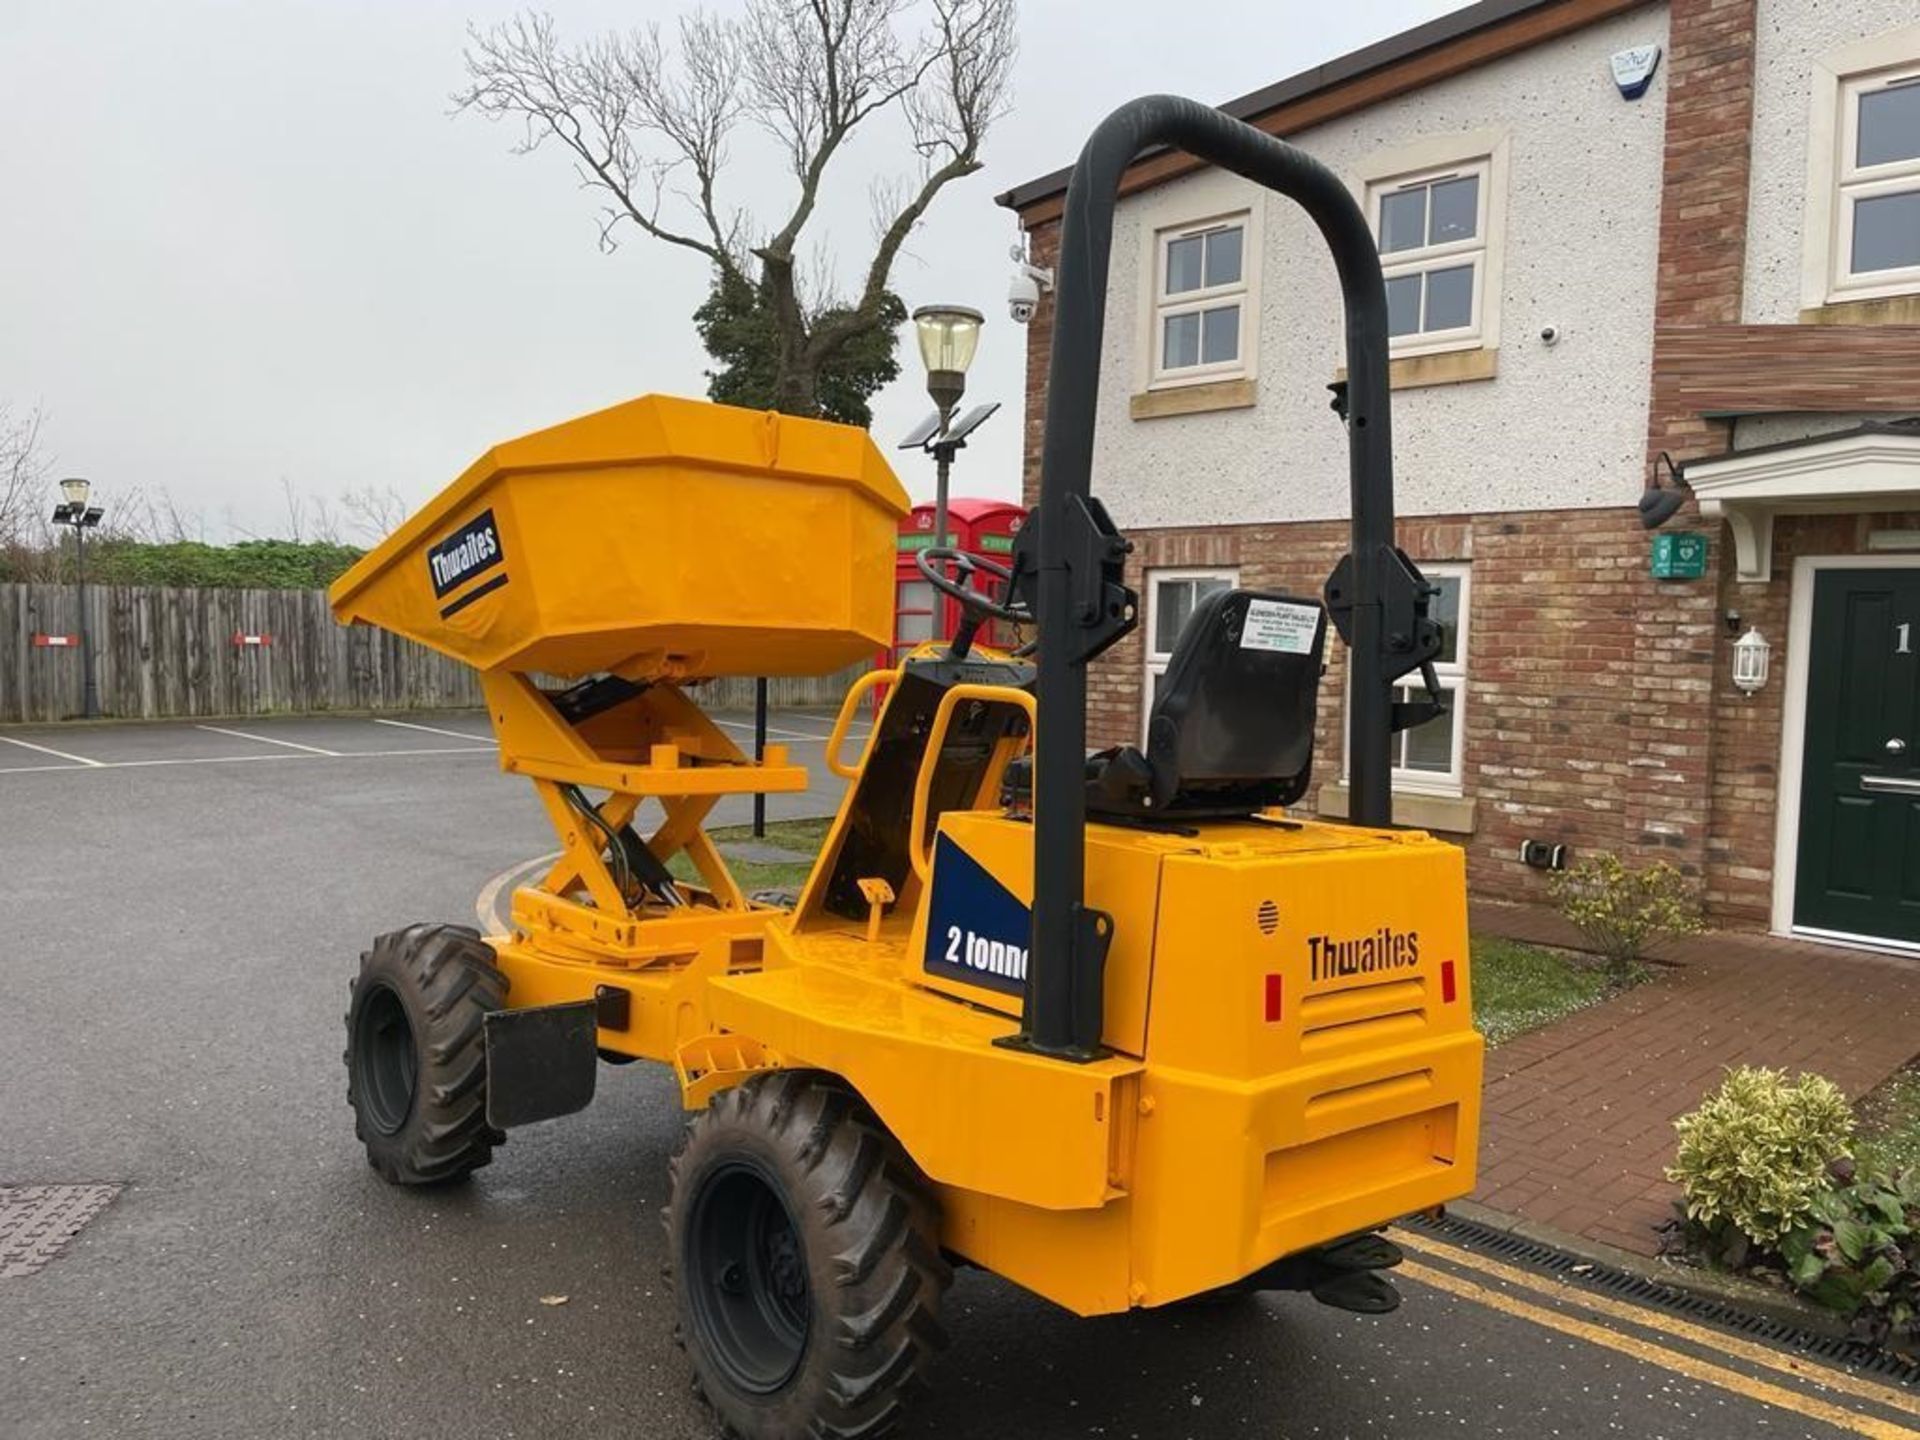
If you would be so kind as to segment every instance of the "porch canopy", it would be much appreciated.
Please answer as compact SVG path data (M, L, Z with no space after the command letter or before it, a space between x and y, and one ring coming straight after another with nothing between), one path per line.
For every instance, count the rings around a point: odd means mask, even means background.
M1773 523L1776 513L1858 513L1920 508L1920 419L1870 422L1838 431L1688 462L1683 472L1705 519L1724 519L1732 532L1738 579L1763 582L1770 579Z

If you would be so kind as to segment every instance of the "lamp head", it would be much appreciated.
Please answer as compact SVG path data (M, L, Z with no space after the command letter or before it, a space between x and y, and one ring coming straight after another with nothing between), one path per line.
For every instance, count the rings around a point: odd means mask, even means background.
M59 483L61 492L70 509L85 510L90 493L90 481L83 477L75 477L63 478Z
M928 305L917 308L912 315L923 364L927 374L929 394L944 413L952 410L964 393L966 373L974 357L984 316L978 310L958 305Z

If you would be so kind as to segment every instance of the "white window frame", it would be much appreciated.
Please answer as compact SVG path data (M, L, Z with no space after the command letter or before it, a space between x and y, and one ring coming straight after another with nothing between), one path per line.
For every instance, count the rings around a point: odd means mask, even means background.
M1476 178L1475 235L1469 239L1431 244L1380 255L1385 280L1455 268L1470 262L1474 277L1469 322L1464 326L1392 336L1392 355L1430 354L1481 347L1480 319L1485 289L1490 160L1485 157L1436 170L1379 182L1369 189L1369 222L1378 244L1382 233L1384 203L1388 197L1409 189L1429 187L1452 179Z
M1900 82L1920 83L1920 23L1845 46L1813 63L1808 174L1802 264L1802 300L1804 308L1920 293L1920 265L1857 274L1851 271L1854 208L1858 201L1880 195L1920 191L1920 159L1863 167L1855 166L1860 95Z
M1837 126L1840 142L1836 163L1836 240L1834 254L1834 289L1837 294L1873 296L1908 293L1920 288L1920 263L1900 268L1856 273L1851 270L1855 215L1859 201L1885 195L1920 193L1920 157L1865 167L1855 165L1861 97L1891 86L1920 86L1920 63L1868 76L1853 76L1842 81L1839 88L1841 111Z
M1465 725L1470 683L1471 607L1471 562L1419 562L1420 571L1429 579L1456 578L1459 582L1458 631L1453 661L1435 663L1436 679L1452 693L1451 722L1451 748L1447 773L1408 768L1400 764L1408 732L1396 732L1393 737L1393 763L1390 770L1390 789L1395 793L1460 798L1465 794L1463 761ZM1425 691L1418 670L1396 681L1396 688L1410 690L1409 699L1418 699ZM1350 778L1351 732L1347 726L1342 747L1342 780Z
M1155 677L1165 674L1172 652L1156 650L1161 583L1170 581L1223 580L1230 590L1239 584L1238 568L1234 567L1175 567L1148 568L1143 576L1147 593L1146 624L1142 647L1144 658L1139 726L1143 751L1146 744L1146 734L1153 707Z
M1465 257L1473 256L1476 269L1471 323L1465 327L1393 337L1390 353L1395 358L1473 350L1496 350L1499 346L1507 199L1508 141L1504 130L1486 129L1452 135L1438 136L1372 153L1358 169L1355 187L1377 245L1380 233L1383 197L1404 188L1471 173L1479 176L1475 239L1381 255L1386 278L1455 266Z
M1396 763L1391 770L1391 786L1397 791L1456 796L1464 794L1463 745L1468 697L1471 636L1471 566L1467 562L1443 563L1421 562L1420 569L1429 579L1456 578L1459 583L1458 620L1454 660L1435 663L1434 670L1443 689L1451 689L1451 748L1447 773L1410 769ZM1416 698L1424 690L1417 670L1397 683L1416 692L1407 698ZM1407 731L1394 736L1396 761L1404 752Z
M1151 237L1149 325L1147 339L1148 389L1164 389L1243 378L1252 373L1253 334L1257 327L1258 230L1250 210L1243 209L1189 222L1155 228ZM1242 236L1241 273L1239 282L1182 292L1176 296L1166 294L1167 258L1172 241L1231 228L1239 228ZM1169 368L1164 365L1165 320L1172 316L1212 309L1229 300L1240 306L1238 341L1235 360Z

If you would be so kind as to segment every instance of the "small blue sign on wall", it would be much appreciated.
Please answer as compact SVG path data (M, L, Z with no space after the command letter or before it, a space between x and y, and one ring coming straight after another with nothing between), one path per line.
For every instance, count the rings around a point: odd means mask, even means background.
M1654 535L1652 543L1650 571L1653 578L1664 580L1686 580L1702 578L1705 574L1708 549L1708 536L1698 532L1672 532Z

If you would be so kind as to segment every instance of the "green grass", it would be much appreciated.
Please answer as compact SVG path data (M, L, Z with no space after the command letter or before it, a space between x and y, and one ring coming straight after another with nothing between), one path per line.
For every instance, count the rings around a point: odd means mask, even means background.
M1855 1138L1855 1155L1863 1168L1889 1171L1920 1166L1920 1064L1902 1070L1858 1103L1860 1127Z
M724 853L730 844L760 843L810 857L803 861L757 861L728 857L728 864L738 884L748 893L771 889L799 891L812 869L812 859L824 841L832 820L828 817L797 820L771 821L766 825L764 839L755 843L750 825L717 828L708 833ZM676 856L668 868L678 879L696 880L696 872L685 854Z
M1597 962L1565 952L1493 937L1477 937L1472 943L1472 988L1475 1019L1490 1045L1496 1045L1605 1000L1620 992Z
M1618 991L1597 963L1578 955L1485 936L1472 942L1472 985L1476 1020L1490 1044L1497 1044L1608 999ZM729 857L730 867L744 891L800 890L811 871L811 861L754 861ZM830 817L769 822L761 843L811 857L823 844L832 821ZM1908 1142L1920 1152L1920 1072L1913 1073L1907 1098ZM725 850L732 845L753 843L750 825L715 829L709 834ZM669 867L678 878L692 880L696 874L683 854Z

